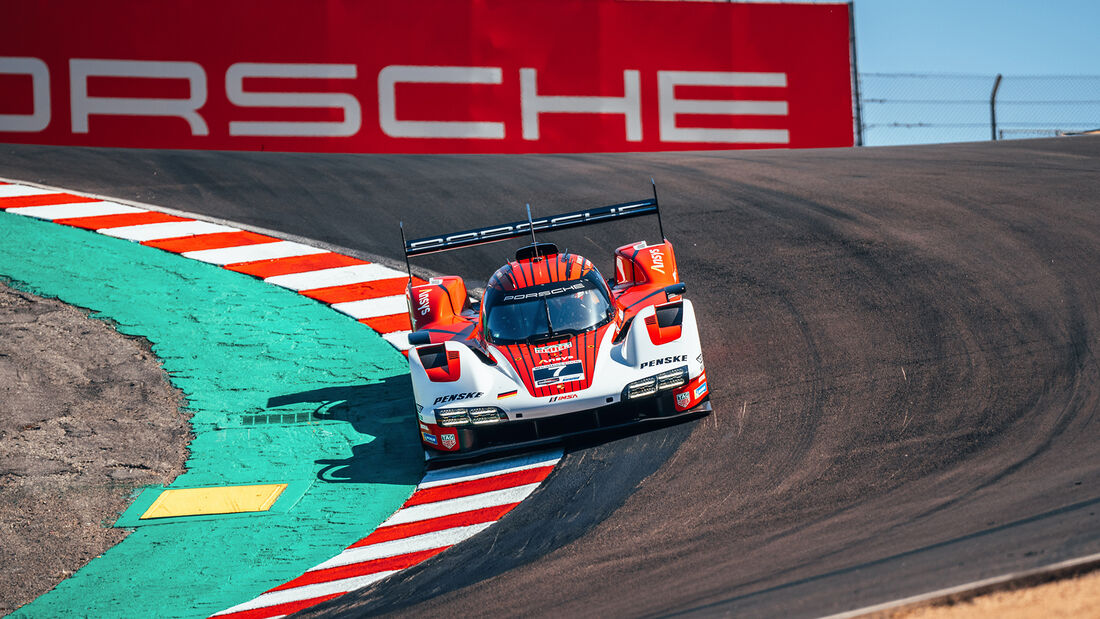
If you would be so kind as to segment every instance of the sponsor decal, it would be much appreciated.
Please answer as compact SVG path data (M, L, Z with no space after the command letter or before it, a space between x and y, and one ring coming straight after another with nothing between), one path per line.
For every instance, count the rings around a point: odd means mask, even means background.
M561 363L573 360L574 356L553 357L539 360L537 365L545 365L557 363Z
M572 348L573 344L571 341L570 341L538 347L533 348L533 352L536 354L552 354L559 353Z
M580 361L574 361L556 365L541 367L533 369L532 374L535 386L544 386L561 382L570 382L584 379L584 374L583 363Z
M689 392L685 391L676 395L676 403L678 407L683 408L687 407L690 401L690 397Z
M588 287L585 282L579 282L574 284L566 286L529 293L503 296L501 302L524 300L523 299L544 297L566 293L575 290L582 290Z
M301 2L270 0L257 12L253 3L221 2L215 11L178 11L171 3L123 1L118 5L140 7L144 18L168 36L134 38L131 25L90 1L21 2L19 18L27 27L5 30L1 73L19 77L0 88L0 142L163 148L385 153L431 153L632 152L778 146L792 148L853 145L852 68L847 5L731 3L670 6L666 3L575 0L511 4L504 12L494 3L435 0L411 3L330 0L331 11L300 11ZM592 35L578 45L560 45L577 23L593 24ZM424 12L444 23L463 23L469 27L442 29L423 28ZM473 49L492 40L492 53L454 56L453 51ZM362 24L386 25L362 38ZM275 46L266 34L287 32ZM678 28L664 26L674 13Z
M696 398L700 397L707 392L707 384L708 383L704 382L695 389L694 394Z
M517 233L525 234L531 230L541 231L581 225L592 222L605 221L609 218L630 216L655 212L654 202L649 200L634 203L609 206L564 214L554 217L498 225L491 228L470 230L446 236L419 239L406 243L410 256L448 247L460 247L495 240L514 238ZM509 296L500 301L522 299L528 296L540 296L537 291L527 295ZM560 290L571 290L577 286L588 287L582 281Z
M421 316L428 314L430 310L429 297L429 290L425 289L418 292L418 310Z
M423 441L429 444L434 445L438 445L438 439L432 434L428 432L422 432Z
M416 408L418 415L423 412L423 406L418 403L414 406L416 406Z
M512 397L517 395L518 390L514 390L498 394L497 399L504 399Z
M570 393L568 394L558 395L550 397L549 402L554 402L568 400L573 399L578 397L578 393Z
M430 430L427 426L422 423L419 425L422 432L430 432Z
M483 392L467 392L465 393L459 393L440 396L434 399L433 405L438 405L438 404L470 399L476 399L484 396Z
M642 363L639 367L640 369L679 362L685 362L687 358L686 354L685 355L673 356L655 359Z
M664 268L663 254L659 248L653 248L649 250L652 263L652 270L665 274Z
M457 443L457 438L455 433L451 433L441 435L440 439L444 448L448 449L452 449L456 447Z

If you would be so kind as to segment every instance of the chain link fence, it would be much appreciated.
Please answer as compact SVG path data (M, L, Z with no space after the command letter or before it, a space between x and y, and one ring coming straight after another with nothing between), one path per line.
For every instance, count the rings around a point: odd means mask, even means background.
M927 74L859 73L861 131L864 145L914 144L1047 137L1100 130L1100 76L1014 76Z

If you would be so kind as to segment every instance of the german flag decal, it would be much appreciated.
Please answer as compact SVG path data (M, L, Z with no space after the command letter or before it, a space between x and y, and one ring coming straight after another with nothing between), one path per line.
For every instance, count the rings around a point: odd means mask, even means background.
M519 390L510 391L498 394L497 399L504 399L515 396Z

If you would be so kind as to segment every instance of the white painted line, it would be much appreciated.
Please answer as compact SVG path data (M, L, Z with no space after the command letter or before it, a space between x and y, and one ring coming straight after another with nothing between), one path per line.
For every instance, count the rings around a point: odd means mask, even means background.
M231 247L185 252L181 254L185 257L217 265L226 265L266 260L319 254L326 253L326 250L288 241L269 242Z
M147 224L100 229L96 232L109 236L141 242L211 233L240 231L238 229L202 221L178 221Z
M1090 563L1100 561L1100 552L1088 556L1076 558L1030 570L1002 575L925 593L858 609L827 616L821 619L848 619L891 609L929 601L987 587L1011 582L1015 580L1057 571Z
M266 279L267 282L297 291L307 290L387 279L406 277L404 273L373 263L348 266L271 277ZM399 312L400 314L408 309L403 307Z
M0 185L0 198L11 197L19 197L39 195L46 195L64 193L63 191L55 189L43 189L22 185L16 185Z
M456 514L484 508L520 502L536 489L542 482L538 482L474 495L408 507L400 510L379 526L390 526Z
M335 557L316 566L308 571L314 571L407 554L452 546L476 534L492 525L495 521L446 529L400 539L347 549Z
M313 584L295 588L265 593L250 601L212 615L217 616L255 609L324 596L336 593L343 593L364 587L380 580L396 572L394 571L385 571L367 575L330 582Z
M563 454L561 450L557 450L548 453L536 454L494 462L480 463L431 471L426 473L417 489L424 489L501 475L529 469L555 465L561 458Z
M405 314L408 310L405 295L392 296L367 299L331 304L332 308L357 319L373 318L398 314Z
M402 330L381 334L383 338L400 351L403 351L412 348L408 341L408 336L411 331L407 330Z
M137 213L148 211L125 205L106 201L101 202L92 202L9 208L7 212L41 219L52 220L68 218Z

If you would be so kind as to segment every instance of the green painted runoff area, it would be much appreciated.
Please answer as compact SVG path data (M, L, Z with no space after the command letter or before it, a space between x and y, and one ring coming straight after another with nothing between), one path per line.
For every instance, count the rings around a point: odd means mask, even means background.
M147 337L174 385L185 393L194 434L186 471L169 488L294 482L309 487L289 509L231 518L180 519L135 528L127 538L40 598L16 611L12 617L202 617L241 603L329 558L370 532L404 502L420 479L423 467L404 357L369 328L317 302L253 278L134 243L0 211L0 274L13 286L92 310L92 316L113 321L121 333Z

